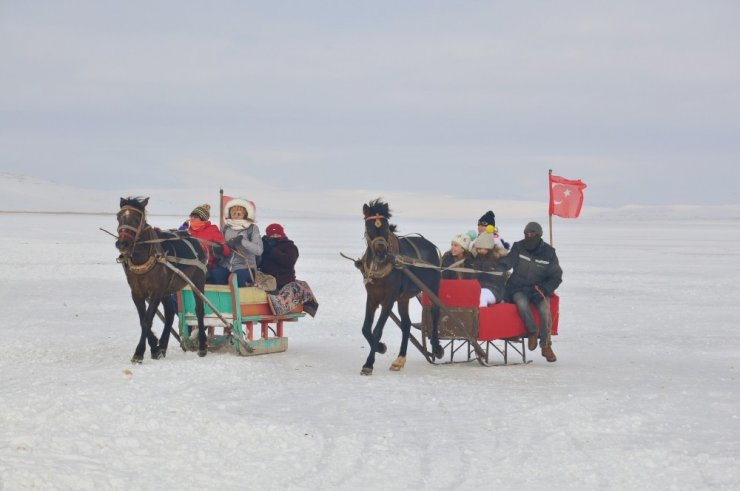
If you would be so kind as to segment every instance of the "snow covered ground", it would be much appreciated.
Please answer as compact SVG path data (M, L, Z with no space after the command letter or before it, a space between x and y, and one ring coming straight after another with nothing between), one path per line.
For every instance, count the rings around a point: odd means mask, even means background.
M359 376L368 349L360 332L365 296L359 273L339 252L358 257L364 248L362 219L262 217L261 226L280 220L300 248L298 276L311 284L321 304L317 316L286 327L291 347L284 353L247 358L215 352L202 359L173 347L165 359L132 366L129 361L138 338L138 321L112 239L97 228L115 229L114 215L0 214L0 307L3 313L0 376L0 489L369 489L740 489L740 328L740 252L737 214L713 219L633 219L624 215L555 221L555 242L564 270L560 332L553 345L559 362L546 363L537 350L530 365L484 368L475 363L446 366L430 366L410 345L407 365L399 374L387 370L399 347L399 330L390 323L384 332L389 352L378 357L373 377ZM420 232L444 248L453 234L468 230L475 221L405 219L400 214L394 219L403 233ZM517 240L526 220L500 223L508 240ZM179 218L151 216L150 223L166 228L180 224Z

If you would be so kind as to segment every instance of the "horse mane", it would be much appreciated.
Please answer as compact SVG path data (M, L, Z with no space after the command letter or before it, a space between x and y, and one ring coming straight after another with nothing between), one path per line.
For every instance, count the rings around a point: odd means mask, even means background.
M387 202L382 201L382 198L379 197L371 201L363 207L363 211L365 218L375 215L379 215L384 217L389 220L392 216L392 213ZM397 225L389 223L389 228L392 233L395 233L397 229Z
M130 196L126 198L121 198L120 203L120 207L127 206L131 206L144 212L147 202L148 198L138 197L132 197Z

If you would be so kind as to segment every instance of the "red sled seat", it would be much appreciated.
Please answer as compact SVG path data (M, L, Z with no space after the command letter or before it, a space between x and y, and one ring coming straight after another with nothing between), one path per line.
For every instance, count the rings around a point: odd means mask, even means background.
M448 308L466 326L470 333L480 341L489 341L500 339L518 338L527 335L527 331L515 305L510 303L499 303L491 306L479 308L481 286L477 280L441 280L440 286L439 297L443 305ZM464 337L453 324L441 316L440 325L440 339ZM559 313L559 298L556 294L550 298L550 306L552 318L552 329L551 334L556 335L558 331ZM425 327L428 335L430 331L429 308L432 304L427 295L423 293L422 304L425 308L423 314ZM540 321L535 307L531 306L532 312L538 325Z

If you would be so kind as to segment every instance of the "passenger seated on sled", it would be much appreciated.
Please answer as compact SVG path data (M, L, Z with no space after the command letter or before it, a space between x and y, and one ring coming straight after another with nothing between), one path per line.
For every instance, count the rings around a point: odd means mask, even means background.
M189 234L199 240L201 246L206 254L207 259L207 272L206 283L215 283L212 273L212 270L217 267L218 261L218 257L224 255L229 255L231 252L230 248L224 244L225 240L223 235L216 225L210 222L210 204L203 204L194 208L191 213L188 220L186 229Z
M262 239L264 244L260 269L264 273L276 277L277 289L273 294L268 295L268 299L275 314L279 315L289 312L302 303L303 311L314 317L318 308L318 303L308 283L296 279L295 267L299 254L297 246L286 235L282 225L273 222L266 229L266 234Z
M495 221L495 214L490 210L479 218L477 230L479 235L485 232L493 234L495 243L508 251L510 248L510 244L501 238L499 234L499 230L496 226Z
M562 271L554 248L542 240L543 228L536 222L530 222L525 227L523 240L514 243L510 253L499 260L498 271L514 270L506 283L505 300L516 304L518 312L528 331L528 347L530 351L535 350L539 339L542 355L549 362L556 362L556 357L551 347L550 331L552 326L550 299L562 280ZM542 324L538 327L530 309L530 303L535 304Z
M260 270L264 273L275 277L277 285L277 290L296 279L295 269L295 265L299 256L299 252L294 242L287 237L281 224L273 223L266 228L266 234L262 237L263 245L262 259L260 266Z
M252 202L241 198L235 198L226 203L224 210L226 217L222 231L226 244L230 249L230 254L222 256L212 274L215 283L222 284L227 284L230 273L236 274L238 287L246 286L255 283L251 273L257 269L256 259L263 251L263 245L259 228L256 223L256 210Z
M472 268L478 271L475 275L481 286L480 307L485 307L503 301L505 282L503 273L493 274L488 274L496 271L499 259L508 253L502 246L496 244L493 234L486 232L480 234L473 244L476 254L471 264Z
M467 273L453 270L444 270L444 268L472 268L471 264L473 260L473 256L469 249L471 240L467 234L460 234L452 237L450 249L442 255L441 266L443 270L441 275L442 279L469 279L473 277L471 273Z

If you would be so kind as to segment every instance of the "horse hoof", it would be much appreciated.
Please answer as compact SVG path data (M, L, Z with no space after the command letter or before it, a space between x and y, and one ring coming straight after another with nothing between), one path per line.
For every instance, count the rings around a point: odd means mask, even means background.
M378 342L378 348L376 351L377 353L382 354L386 353L387 349L387 347L385 343L380 342L379 344Z
M390 366L389 369L392 371L399 371L405 366L406 358L407 357L399 356L394 361Z
M369 367L363 367L361 371L361 375L365 376L369 376L372 375L373 371L373 368Z
M434 349L434 355L436 359L440 359L443 358L445 351L443 350L445 349L440 346L439 346Z
M208 353L207 348L202 348L198 350L198 356L201 357L205 357L207 354Z
M134 364L142 364L143 362L143 356L139 355L134 355L131 359L131 363Z
M165 357L165 353L162 351L156 351L151 353L151 358L156 360L161 359Z

